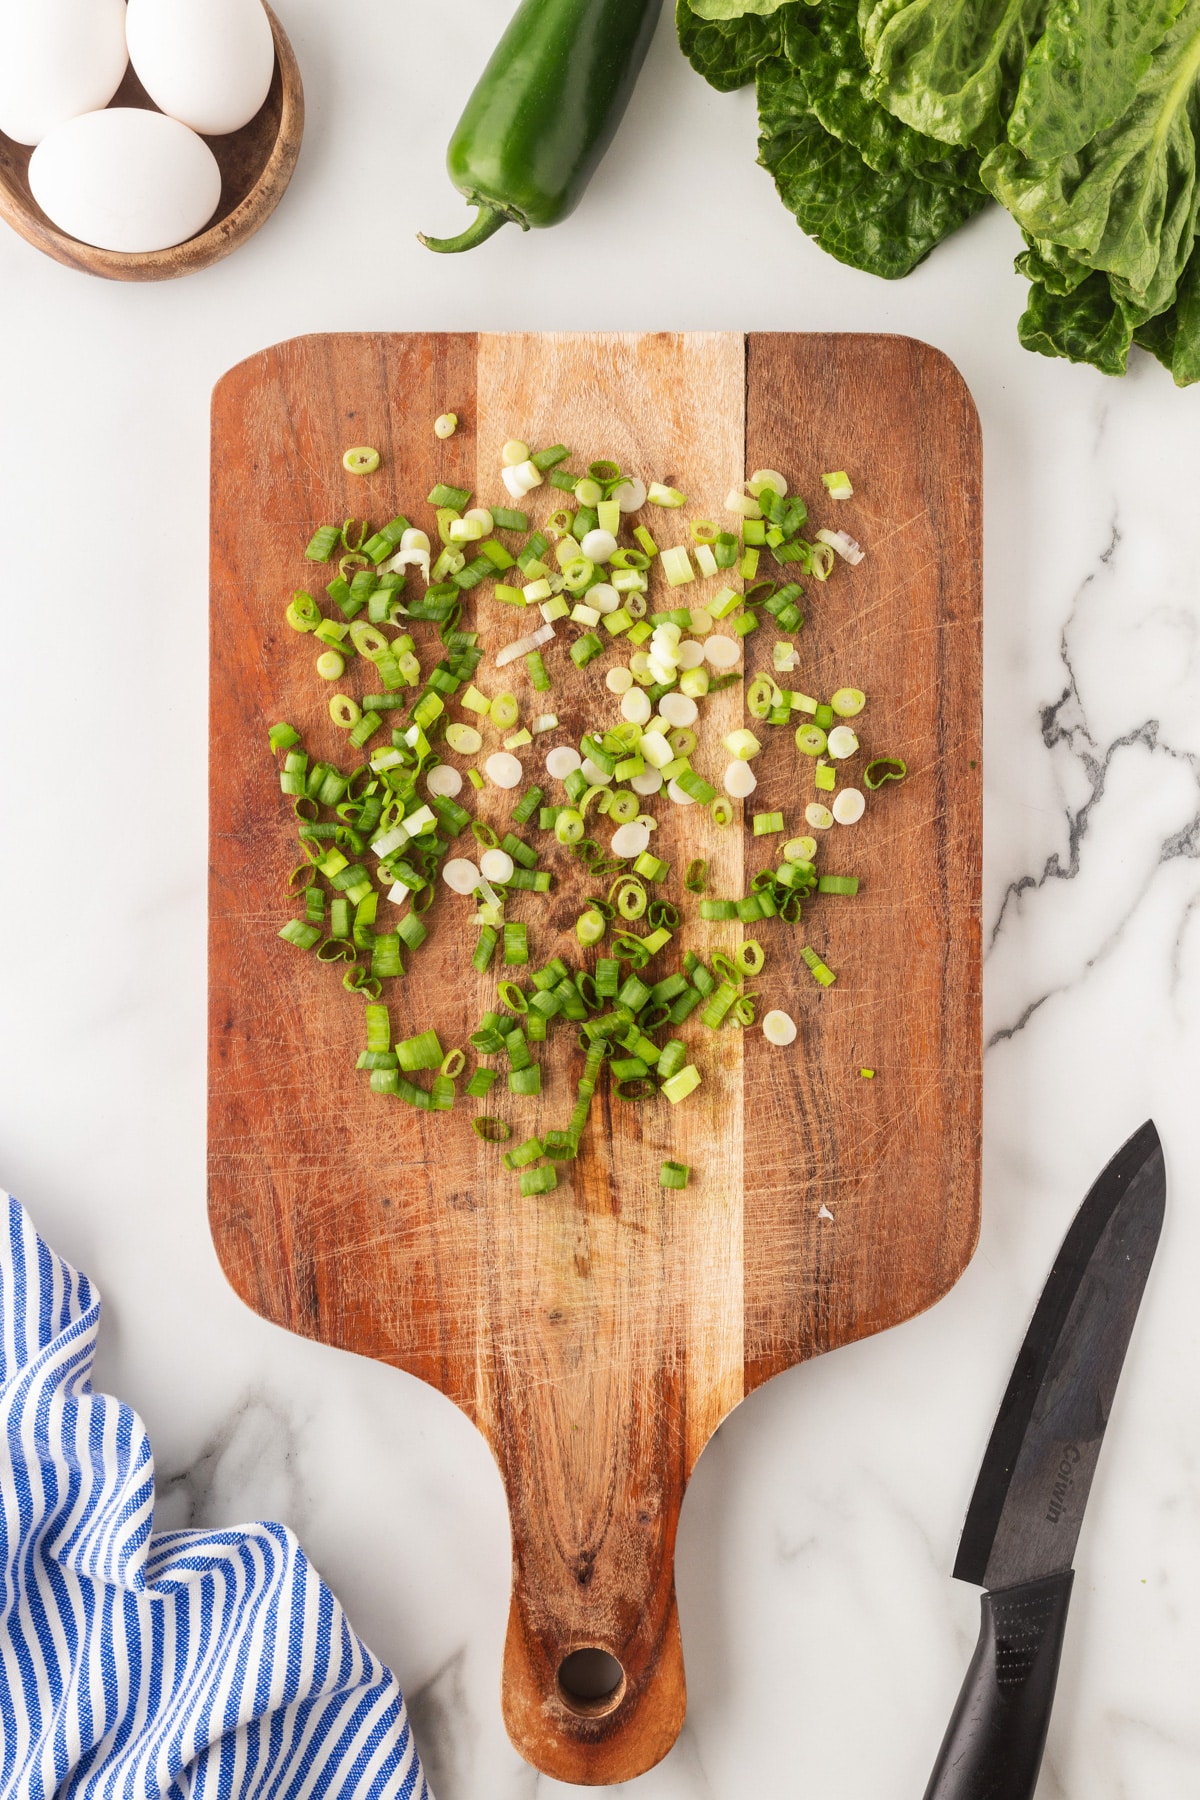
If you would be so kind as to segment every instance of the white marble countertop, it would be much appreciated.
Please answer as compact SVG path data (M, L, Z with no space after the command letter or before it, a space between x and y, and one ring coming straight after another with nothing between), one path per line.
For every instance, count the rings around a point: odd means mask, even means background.
M820 1795L825 1800L915 1800L923 1788L977 1631L978 1595L950 1578L962 1516L998 1400L1053 1253L1090 1181L1126 1134L1152 1113L1166 1145L1170 1210L1075 1561L1079 1572L1040 1800L1158 1800L1200 1792L1200 1416L1197 1054L1200 1042L1200 391L1180 394L1147 358L1121 383L1019 349L1015 227L998 211L979 218L906 281L890 286L835 264L800 235L755 163L752 95L715 95L681 62L665 17L625 127L578 214L553 233L503 234L469 260L431 258L413 233L457 230L465 215L441 168L444 140L507 10L504 0L463 0L453 9L387 0L280 0L306 79L309 127L292 191L262 233L225 264L176 284L120 288L65 271L0 229L0 472L5 562L1 780L0 1174L57 1249L96 1278L105 1298L99 1380L139 1409L157 1450L160 1526L276 1516L294 1526L360 1632L400 1675L438 1800L538 1800L567 1791L524 1766L505 1739L497 1693L510 1561L502 1490L483 1442L451 1405L409 1377L289 1336L249 1314L224 1283L208 1236L204 1200L207 410L212 382L245 354L302 331L373 328L847 328L908 332L944 348L970 383L983 421L986 491L986 1107L982 1244L958 1287L927 1316L776 1380L733 1415L702 1457L683 1513L677 1573L691 1707L680 1743L629 1791L644 1800Z

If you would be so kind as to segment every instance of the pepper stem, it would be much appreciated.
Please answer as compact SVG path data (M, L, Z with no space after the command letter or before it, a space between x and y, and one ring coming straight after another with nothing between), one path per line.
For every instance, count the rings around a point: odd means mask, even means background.
M419 241L432 251L443 253L455 253L471 249L484 242L509 221L509 215L500 210L484 204L478 204L476 220L457 237L446 239L431 238L423 234L418 234Z

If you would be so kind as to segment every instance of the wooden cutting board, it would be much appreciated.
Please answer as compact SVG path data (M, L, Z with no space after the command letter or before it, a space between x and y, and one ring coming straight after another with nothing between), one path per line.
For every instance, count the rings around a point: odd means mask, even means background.
M217 385L213 412L209 1215L222 1266L248 1306L289 1329L405 1368L458 1403L488 1439L506 1486L513 1531L513 1587L502 1696L512 1742L539 1769L569 1783L616 1784L649 1769L674 1743L686 1703L672 1564L680 1506L694 1463L720 1421L757 1385L795 1363L908 1318L946 1293L977 1241L980 1131L980 444L976 412L960 376L941 353L905 337L722 333L675 335L352 335L300 338L247 360ZM339 972L280 941L296 835L265 740L269 721L291 719L313 753L349 766L303 645L281 616L292 589L328 579L301 554L316 523L400 512L432 525L423 498L439 479L501 502L500 445L510 436L572 446L574 468L602 456L688 492L686 512L654 514L660 544L683 541L688 518L715 516L744 471L777 467L809 501L814 525L845 526L868 553L807 593L796 685L819 696L851 683L869 694L860 734L872 753L903 754L910 776L878 793L858 827L836 828L823 867L862 878L859 898L815 900L798 929L773 920L752 928L768 952L759 1006L784 1005L800 1026L794 1047L774 1050L758 1030L683 1028L705 1082L684 1105L627 1106L598 1093L584 1150L551 1196L527 1198L469 1127L476 1103L429 1115L369 1094L354 1065L364 1041L361 1003L343 991ZM444 1045L464 1044L496 986L464 966L464 904L440 892L393 1012L398 1036L435 1025ZM710 858L713 893L738 895L770 857L745 829L717 830L704 808L667 806L653 847L679 871L693 854ZM573 923L589 884L560 852L554 894L514 909L529 920L535 965L560 952L578 965ZM511 1111L520 1136L566 1122L582 1057L551 1029L541 1102L489 1097L487 1112ZM786 735L769 743L752 809L779 809L798 833L813 774ZM612 652L573 684L556 643L549 702L573 734L615 709L602 684ZM614 1692L588 1700L564 1658L581 1648L602 1648L622 1666ZM485 601L476 621L490 652L516 634L510 610ZM713 739L745 719L736 687L705 704ZM477 684L532 700L520 662L499 673L487 656ZM342 449L357 442L381 449L380 472L363 480L342 471ZM817 987L797 954L806 941L839 973L832 989ZM659 1188L659 1162L670 1155L694 1167L686 1191ZM478 810L503 828L515 796L488 789ZM849 470L854 500L829 502L820 473ZM738 930L694 923L688 941L730 947ZM770 667L770 621L749 642L748 667ZM431 422L449 409L463 421L454 439L438 442ZM525 753L531 779L562 731ZM697 759L719 781L722 755Z

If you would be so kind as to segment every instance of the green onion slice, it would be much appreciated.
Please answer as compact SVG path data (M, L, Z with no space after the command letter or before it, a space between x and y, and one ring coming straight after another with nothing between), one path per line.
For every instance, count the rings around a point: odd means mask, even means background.
M499 1143L507 1141L513 1136L511 1126L499 1118L482 1115L472 1119L472 1129L481 1140L491 1143Z
M887 781L902 780L908 773L906 762L902 758L888 756L876 758L869 762L863 772L864 786L875 791Z

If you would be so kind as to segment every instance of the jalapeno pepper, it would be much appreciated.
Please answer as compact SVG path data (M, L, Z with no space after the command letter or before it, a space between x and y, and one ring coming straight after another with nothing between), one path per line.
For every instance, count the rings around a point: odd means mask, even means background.
M525 228L553 226L572 212L617 129L649 46L660 8L660 0L522 0L468 101L448 147L447 166L454 184L478 210L476 220L457 238L420 240L436 252L458 252L481 244L508 221Z

